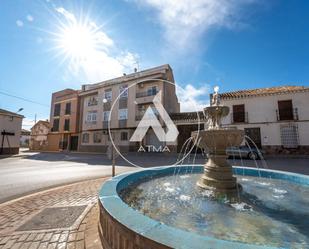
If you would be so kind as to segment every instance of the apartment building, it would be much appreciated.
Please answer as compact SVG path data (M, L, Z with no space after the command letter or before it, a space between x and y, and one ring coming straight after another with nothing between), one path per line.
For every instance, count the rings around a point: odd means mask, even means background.
M141 142L130 142L129 140L149 106L157 114L153 101L154 97L160 95L160 102L168 113L172 113L179 112L180 108L176 93L172 68L168 65L161 66L134 73L95 84L82 85L82 89L79 93L80 103L80 107L79 111L80 115L79 123L81 139L79 139L79 150L91 152L106 152L111 142L108 133L108 125L112 133L113 140L122 152L133 151L137 151L140 145L145 145L149 144L157 146L166 145L158 140L152 129L148 130L146 135ZM158 118L164 127L164 123L158 115ZM172 82L172 84L167 82L166 81Z
M51 129L48 135L48 150L52 151L67 150L78 150L79 130L78 123L79 117L79 99L78 95L79 91L71 89L64 89L66 90L59 91L52 94L51 106L50 119Z
M224 118L222 124L229 127L235 127L245 130L246 135L250 137L257 146L269 153L294 153L309 154L309 88L301 86L279 86L281 87L262 88L258 89L229 92L219 94L220 98L222 104L230 107L230 112L228 116Z

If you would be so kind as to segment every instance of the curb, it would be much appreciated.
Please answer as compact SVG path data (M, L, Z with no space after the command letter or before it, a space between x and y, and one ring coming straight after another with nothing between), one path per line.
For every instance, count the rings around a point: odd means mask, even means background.
M93 180L102 179L106 180L112 176L101 176L103 177L99 177L86 179L79 181L73 182L66 184L62 184L54 186L51 186L50 188L38 190L38 192L26 194L26 195L18 197L14 199L6 201L2 203L0 203L0 208L3 206L8 205L15 202L28 198L33 197L37 195L63 188L64 187L75 185L85 182Z

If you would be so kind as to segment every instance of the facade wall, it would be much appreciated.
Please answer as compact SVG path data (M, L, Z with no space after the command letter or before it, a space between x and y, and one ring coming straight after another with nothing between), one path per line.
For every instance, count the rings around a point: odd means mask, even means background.
M20 141L21 131L22 122L22 118L21 116L17 116L7 115L0 114L0 150L1 152L1 148L3 136L1 133L5 130L6 132L10 132L16 134L13 136L6 136L4 137L3 150L2 154L15 154L19 152Z
M51 126L53 126L55 118L59 120L59 128L57 131L54 126L49 133L55 136L50 136L47 138L52 140L49 142L53 145L48 150L56 150L54 151L65 149L70 149L70 136L74 134L78 136L79 128L79 123L78 121L80 116L79 109L79 105L78 90L66 89L64 90L53 93L51 102L50 121ZM60 111L59 115L55 114L55 106L60 104ZM66 106L69 102L71 106L69 115L66 112ZM69 129L65 129L65 121L69 119ZM58 143L55 143L57 139Z
M29 146L30 150L39 151L44 151L48 150L48 139L49 127L49 123L47 122L42 122L40 121L31 128L31 135L30 142Z
M88 146L89 151L104 151L110 143L108 136L103 134L108 128L108 122L104 120L104 112L109 111L111 118L109 124L115 138L115 143L123 151L137 151L139 147L139 143L130 143L129 140L143 115L146 110L149 106L153 106L153 100L157 92L161 92L161 103L168 112L179 112L179 103L175 91L175 87L170 84L157 79L166 79L173 80L172 74L166 66L165 68L152 73L154 75L145 75L142 73L136 73L134 77L127 79L126 76L116 82L109 84L109 80L101 84L87 85L82 88L85 90L80 92L80 127L81 127L79 143L79 150L86 151ZM127 119L123 121L123 127L121 124L122 122L119 118L120 109L127 109ZM93 140L93 132L103 133L101 142L96 144ZM128 94L127 98L123 98L119 97L120 92L120 88L128 86ZM106 103L103 103L106 91L112 91L112 99ZM96 111L96 116L95 121L89 119L87 115ZM145 143L153 136L149 130L142 144ZM89 140L86 144L83 140L83 133L89 133ZM127 140L121 140L121 132L128 132ZM94 105L90 104L94 98L97 99L97 104ZM154 86L156 91L151 92Z
M251 128L260 128L261 136L261 144L264 149L271 152L285 151L282 145L281 128L282 126L291 125L296 126L298 131L298 143L299 145L298 149L303 153L309 154L309 91L305 92L297 92L286 94L277 94L265 96L248 97L236 99L221 99L221 104L226 105L230 107L230 114L224 118L222 124L225 126L229 126L236 127L240 129ZM278 102L283 100L292 100L293 109L297 109L294 113L294 120L287 120L283 121L277 120L278 111ZM239 105L244 104L247 115L247 123L233 123L232 115L233 105Z

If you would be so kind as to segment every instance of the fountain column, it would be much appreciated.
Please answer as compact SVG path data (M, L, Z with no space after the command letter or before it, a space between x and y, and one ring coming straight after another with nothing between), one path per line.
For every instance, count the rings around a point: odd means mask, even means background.
M215 192L230 193L236 192L242 187L237 184L236 178L233 176L232 167L227 161L226 148L233 146L239 146L243 140L244 136L244 130L222 128L221 123L222 118L228 115L229 111L229 107L220 105L220 101L217 87L212 99L212 106L204 108L204 113L210 122L209 129L202 131L196 131L191 134L196 139L200 139L199 147L200 147L208 151L208 160L204 167L204 173L200 180L196 184L202 188L214 190Z

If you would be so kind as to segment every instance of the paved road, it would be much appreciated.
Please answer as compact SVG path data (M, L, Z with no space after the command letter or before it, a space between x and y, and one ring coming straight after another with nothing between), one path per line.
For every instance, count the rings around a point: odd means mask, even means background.
M20 157L0 158L0 203L40 190L60 185L88 179L102 177L111 175L111 169L110 160L104 155L94 155L74 153L22 153ZM230 161L232 165L241 165L253 167L267 168L295 172L309 175L309 158L284 158L272 157L264 161L255 161L231 159ZM136 164L146 167L175 164L176 158L171 156L162 156L162 154L144 154L144 156L133 154L129 154L128 159ZM116 174L137 169L130 166L125 160L118 158L116 162L117 163ZM199 154L194 163L204 163L205 159ZM192 155L190 160L183 163L192 163Z
M68 155L60 153L61 154L49 153L32 153L20 157L0 158L0 203L16 198L20 196L55 186L66 184L83 180L107 176L111 175L111 170L110 161L105 157L98 155L86 155L78 154L76 155L72 154ZM116 174L130 170L134 170L134 168L121 166L122 167L116 167Z

